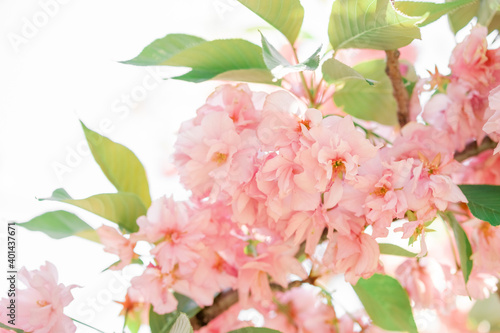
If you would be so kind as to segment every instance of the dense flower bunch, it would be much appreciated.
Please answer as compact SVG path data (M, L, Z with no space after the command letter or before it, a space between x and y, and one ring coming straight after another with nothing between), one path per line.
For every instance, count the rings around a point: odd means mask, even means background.
M286 75L289 90L275 89L271 92L255 92L246 84L227 84L217 87L194 117L181 125L175 145L174 162L182 184L191 193L188 201L177 201L165 196L154 200L145 214L137 219L138 231L127 233L109 226L100 227L97 232L105 251L119 256L120 261L110 269L118 270L137 262L136 244L142 241L150 245L150 262L141 275L134 277L123 304L125 313L152 311L160 316L178 310L178 293L187 296L201 308L209 309L225 297L233 297L210 321L196 315L191 321L196 331L202 333L226 332L256 324L288 333L321 333L386 332L363 311L348 313L326 289L331 280L339 274L354 287L380 274L390 273L404 289L415 311L429 309L440 318L430 327L423 327L421 332L474 332L465 327L466 313L456 304L460 296L468 296L476 300L487 298L496 291L500 276L500 228L474 217L466 204L468 200L457 184L481 184L500 185L500 95L500 50L487 48L487 29L479 25L454 49L450 62L451 75L436 74L417 82L410 100L410 121L397 130L354 118L331 104L329 96L336 87L310 76L311 86L299 86L296 73ZM28 289L19 293L22 310L18 327L28 332L74 332L76 327L61 311L72 299L70 288L57 284L57 273L50 263L38 271L19 273ZM473 267L469 272L452 237L428 249L426 238L443 219L456 226L454 237L458 239L464 231L471 248ZM382 245L390 237L412 244L419 240L419 253L412 253L392 266L386 262ZM259 313L260 324L239 315L247 308ZM467 156L469 146L483 147L488 142L487 148ZM433 92L429 101L422 107L418 97ZM315 92L308 104L306 93ZM408 71L408 65L402 64L401 72Z

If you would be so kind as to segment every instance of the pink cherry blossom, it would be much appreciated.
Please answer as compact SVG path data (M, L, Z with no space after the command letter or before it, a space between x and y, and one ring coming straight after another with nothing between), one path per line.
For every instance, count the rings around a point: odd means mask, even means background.
M138 233L134 236L138 239L143 239L157 245L151 251L158 261L164 272L168 272L178 263L189 263L199 257L198 253L204 246L199 242L205 236L200 230L200 225L192 222L200 220L191 220L189 209L186 203L178 202L174 202L172 198L163 197L154 201L148 210L147 216L140 217L137 221L140 228Z
M96 230L99 236L101 243L105 246L104 251L114 254L118 255L120 259L119 264L113 265L110 269L114 270L118 270L123 268L131 263L133 258L138 256L134 252L135 243L129 239L125 238L119 231L114 228L107 226L102 226Z
M489 97L489 106L493 113L488 119L483 128L483 129L490 137L496 141L500 141L500 86L491 91ZM496 149L494 150L494 154L500 152L500 145L497 145Z
M23 330L27 332L40 333L57 333L76 332L76 327L72 320L63 313L64 307L70 304L73 299L71 292L75 285L66 286L62 284L58 283L58 275L56 267L51 263L47 262L37 270L29 271L24 267L19 270L17 278L27 287L24 289L17 289L16 302L17 309L15 327ZM0 318L3 323L7 323L9 319L6 310L10 300L4 298L1 302Z

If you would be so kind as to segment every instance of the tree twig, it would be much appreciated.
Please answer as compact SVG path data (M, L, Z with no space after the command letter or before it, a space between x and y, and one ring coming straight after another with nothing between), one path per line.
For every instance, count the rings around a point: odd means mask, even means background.
M496 147L497 143L492 140L487 135L482 141L479 147L476 141L467 144L464 150L460 152L456 152L454 156L455 160L461 162L467 159L467 158L475 156L485 151L490 149L494 149Z
M400 127L402 127L409 122L409 96L403 81L399 66L399 62L398 60L400 53L398 50L387 50L386 53L387 60L386 67L386 73L390 79L393 89L393 94L396 100L398 109L397 112L398 120Z

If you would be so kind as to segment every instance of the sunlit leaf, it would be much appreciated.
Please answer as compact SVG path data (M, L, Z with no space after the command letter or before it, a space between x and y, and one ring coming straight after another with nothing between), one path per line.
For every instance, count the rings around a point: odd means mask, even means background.
M301 27L304 15L304 10L299 0L237 0L251 10L286 36L289 41L293 44L297 38Z
M76 215L66 211L60 210L43 214L23 223L16 223L20 226L32 231L40 231L52 238L56 239L60 239L72 236L76 236L90 240L95 242L99 242L99 237L93 228L82 220Z
M375 274L368 279L361 279L353 287L364 307L374 324L386 330L393 331L401 331L413 333L417 333L417 328L414 319L408 295L407 293L396 279L386 275Z
M486 185L458 185L468 200L468 206L472 214L479 219L490 223L491 225L496 226L500 225L500 186Z
M82 122L81 124L91 151L96 161L107 178L115 187L119 192L134 193L140 198L146 208L150 207L151 201L148 182L144 168L140 161L132 151L126 147L111 140L87 128Z
M376 81L372 87L362 80L350 80L336 90L333 97L335 104L342 108L347 113L352 115L357 118L367 120L372 120L387 125L393 125L397 124L397 107L396 102L393 96L393 89L390 81L385 72L385 60L374 60L361 63L352 68L364 77Z
M352 79L364 81L372 86L374 83L365 79L361 74L351 67L333 58L331 58L324 62L322 66L322 72L324 80L329 83L336 83Z
M444 3L425 2L419 1L396 1L395 4L396 9L409 16L422 16L429 12L429 14L426 19L422 22L417 25L424 26L433 22L445 15L461 8L463 8L477 1L478 0L455 0L455 1Z
M400 247L396 245L387 243L379 243L379 247L380 251L381 254L398 256L407 257L416 257L418 253L414 253Z
M476 15L479 9L479 4L480 0L474 0L471 5L456 10L448 15L448 19L449 21L450 27L454 33L456 33L468 24ZM455 1L456 0L446 0L447 3Z
M225 79L250 82L268 83L273 84L273 78L262 58L262 48L243 39L232 39L205 41L193 36L185 35L174 35L179 47L171 47L172 35L168 35L163 38L155 41L149 45L135 58L123 63L142 66L158 65L180 67L189 67L192 71L173 78L193 82L201 82L213 79L221 80ZM181 41L185 37L188 41Z
M451 227L454 233L456 243L462 272L464 279L466 285L473 267L473 262L471 259L472 254L472 250L471 245L465 232L455 217L452 212L446 212L445 216Z
M390 50L399 48L408 45L415 39L421 39L420 30L416 25L426 20L426 15L418 17L410 17L396 11L389 0L337 0L333 3L328 32L330 41L334 50L346 48L365 48L383 50Z
M138 231L138 226L136 222L137 218L146 214L147 209L137 195L133 193L109 193L96 195L83 199L72 199L67 192L62 188L54 191L50 198L39 199L42 200L49 200L63 202L79 207L118 224L122 228L130 232L134 232Z
M190 323L189 319L187 315L183 313L181 313L177 318L170 330L169 332L172 333L193 333L193 329Z

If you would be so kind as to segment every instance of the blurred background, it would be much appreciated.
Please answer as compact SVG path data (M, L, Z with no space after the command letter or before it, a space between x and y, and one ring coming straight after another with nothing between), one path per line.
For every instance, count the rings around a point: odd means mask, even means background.
M89 153L79 121L84 121L88 127L130 148L141 160L147 172L153 199L166 194L182 200L187 195L180 185L170 162L176 132L181 122L190 118L218 83L212 82L197 84L162 79L184 71L180 69L133 67L118 62L135 57L149 43L170 33L188 33L208 39L231 38L245 38L255 43L260 44L259 28L275 46L284 45L285 39L235 0L111 0L107 1L47 0L0 0L0 285L1 297L5 297L6 281L2 275L6 270L6 221L24 222L47 211L66 209L77 214L95 228L105 221L94 215L60 203L41 202L36 199L50 196L54 189L64 187L73 198L82 198L95 194L115 191ZM82 286L73 292L75 299L65 313L105 332L121 332L123 320L117 318L121 307L112 300L123 300L130 276L138 273L131 270L120 273L101 271L116 261L116 257L102 252L102 246L77 238L54 240L38 232L32 232L18 228L17 233L17 266L35 270L47 260L58 266L60 283ZM422 30L422 41L413 42L418 54L416 65L417 74L424 76L437 65L441 73L449 73L447 63L456 39L449 30L446 17ZM325 51L328 43L326 31L332 0L302 0L306 13L303 36L305 55L322 44ZM93 331L78 324L78 332ZM255 90L264 90L266 86L252 85Z

